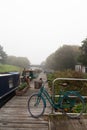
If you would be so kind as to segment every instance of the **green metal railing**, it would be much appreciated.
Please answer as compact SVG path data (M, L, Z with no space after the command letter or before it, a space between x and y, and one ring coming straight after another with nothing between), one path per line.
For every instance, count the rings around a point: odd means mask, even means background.
M66 81L64 80L69 81L87 81L87 79L83 79L75 78L57 78L53 80L52 85L52 98L54 101L54 97L58 97L58 95L55 95L55 82L59 80L63 80ZM81 97L87 98L87 96L83 96ZM53 107L52 109L52 114L53 112Z

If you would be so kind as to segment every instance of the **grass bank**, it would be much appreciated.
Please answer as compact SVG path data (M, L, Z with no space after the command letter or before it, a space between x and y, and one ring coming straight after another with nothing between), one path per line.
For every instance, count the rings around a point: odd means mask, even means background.
M16 71L21 72L22 70L22 68L15 66L4 64L0 64L0 73L4 73L14 71L18 72Z

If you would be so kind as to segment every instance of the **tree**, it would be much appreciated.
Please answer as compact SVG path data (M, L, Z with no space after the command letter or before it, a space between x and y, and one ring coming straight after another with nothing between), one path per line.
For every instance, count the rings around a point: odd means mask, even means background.
M84 65L87 66L87 38L81 42L83 43L82 46L80 48L81 51L79 56L78 61Z
M55 61L57 61L57 64L56 64L57 69L59 68L60 70L63 70L63 69L74 69L75 66L75 59L74 58L73 48L71 46L65 45L59 49L57 52L55 52ZM58 67L57 66L58 66Z
M28 57L20 57L12 56L8 56L7 58L7 62L6 63L8 64L17 66L25 68L29 67L30 63L30 61L26 58Z
M46 66L49 68L56 70L63 70L70 69L74 69L76 64L77 64L77 59L79 52L79 47L77 46L63 45L63 46L59 48L59 49L54 52L56 53L54 53L49 56L48 57L46 60Z
M54 57L54 53L53 53L47 57L45 64L45 68L50 69L54 69L55 67L54 68L55 64Z
M7 56L7 55L4 51L2 46L0 44L0 63L5 63Z

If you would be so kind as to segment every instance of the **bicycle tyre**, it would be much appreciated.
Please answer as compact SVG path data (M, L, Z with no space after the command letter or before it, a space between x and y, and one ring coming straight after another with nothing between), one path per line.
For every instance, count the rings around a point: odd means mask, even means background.
M82 114L83 113L85 108L85 104L83 98L79 95L73 92L74 93L69 93L64 96L61 103L61 107L63 108L63 113L67 116L71 118L79 118Z
M45 110L45 105L44 101L42 97L39 97L37 93L36 93L32 95L31 95L28 101L28 110L31 116L35 118L37 118L43 115L43 114ZM36 102L39 101L38 103Z

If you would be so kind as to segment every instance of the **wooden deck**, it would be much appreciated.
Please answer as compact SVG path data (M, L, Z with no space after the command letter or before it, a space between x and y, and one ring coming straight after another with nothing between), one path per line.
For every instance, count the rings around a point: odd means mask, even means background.
M31 117L28 112L27 107L27 103L28 97L26 96L21 96L23 97L17 96L16 96L6 104L0 111L0 130L40 130L38 129L43 130L48 130L48 121L46 121L42 118L40 118L36 119Z
M32 81L31 86L31 88L29 89L25 95L21 96L16 96L12 98L9 102L5 104L5 106L0 109L0 130L48 130L49 126L49 125L48 121L43 117L45 116L38 118L32 118L29 114L27 107L27 103L29 95L34 92L38 90L35 90L34 88L34 84ZM46 113L50 112L49 111L49 109L46 109ZM44 80L46 78L45 75L40 75L43 76Z

